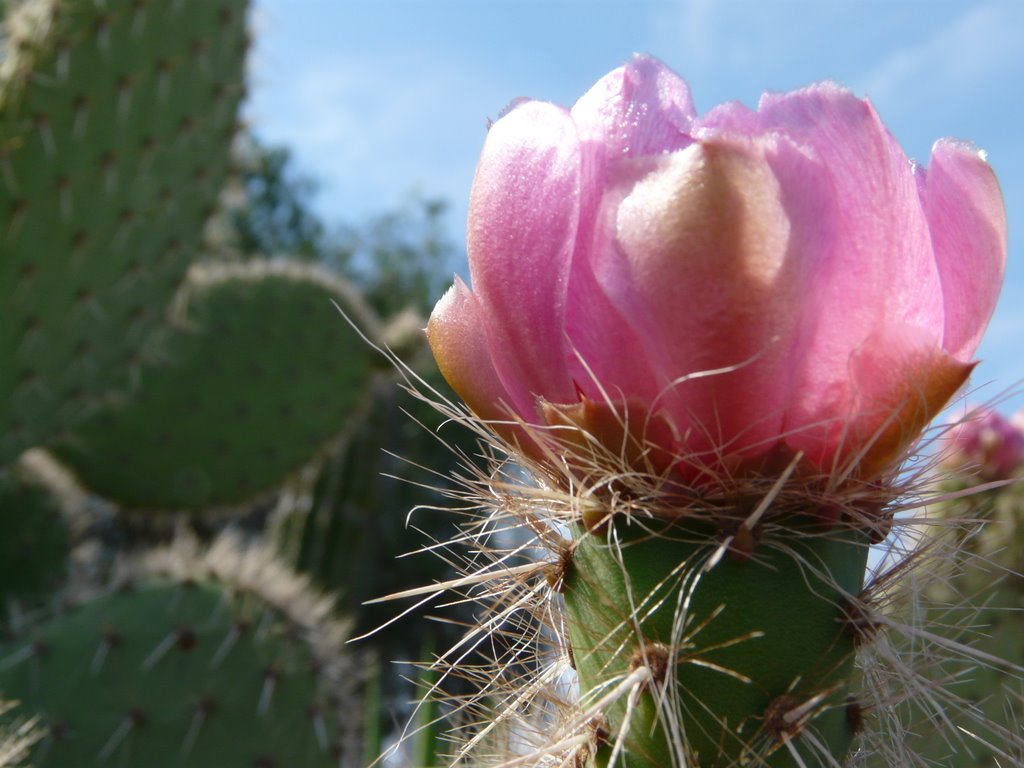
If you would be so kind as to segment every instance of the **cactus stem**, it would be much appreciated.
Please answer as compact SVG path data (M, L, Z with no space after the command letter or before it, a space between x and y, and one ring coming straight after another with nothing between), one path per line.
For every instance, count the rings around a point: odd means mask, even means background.
M930 466L896 470L877 482L861 483L840 468L827 476L808 478L790 469L786 477L742 479L709 500L697 492L673 509L657 508L668 491L675 499L684 491L656 476L640 477L634 468L589 454L562 457L594 471L567 471L527 459L491 433L488 425L448 402L438 408L488 441L496 460L488 470L470 470L458 506L485 510L486 516L467 524L462 541L469 544L465 577L406 594L411 597L449 588L464 593L477 586L490 610L462 642L492 646L490 664L479 670L448 670L480 684L480 696L464 708L484 710L476 736L458 752L461 758L480 750L503 765L548 764L577 768L695 767L806 768L841 765L852 749L881 765L917 765L904 725L910 696L920 701L949 743L970 741L954 725L962 714L984 729L988 724L942 677L946 663L966 663L972 675L997 661L897 620L895 582L918 574L932 580L929 564L951 558L951 549L917 547L919 523L909 513L932 501ZM893 554L864 580L869 541L885 539L894 525ZM531 542L503 550L486 534L518 528ZM548 553L537 570L519 564L531 545ZM503 455L511 456L536 482L504 467ZM540 675L524 683L519 670L535 664ZM742 712L731 706L738 697L750 697ZM549 436L539 430L529 435L542 445ZM1010 733L1006 743L1016 745L1021 738Z

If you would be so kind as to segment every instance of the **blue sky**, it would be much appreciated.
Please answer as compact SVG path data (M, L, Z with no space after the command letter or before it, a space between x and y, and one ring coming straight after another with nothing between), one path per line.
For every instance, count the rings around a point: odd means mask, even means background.
M819 79L835 79L870 99L909 155L926 162L933 140L948 135L969 139L985 150L1002 183L1010 221L1010 263L1002 300L979 355L983 362L974 375L975 401L990 399L1008 386L1024 387L1024 252L1018 247L1024 226L1024 56L1019 52L1024 33L1024 3L1017 0L661 0L257 0L255 53L248 119L265 141L291 146L302 169L322 183L317 206L328 221L354 221L399 206L413 192L448 199L453 237L462 242L467 194L487 124L517 95L571 105L594 81L637 51L657 55L689 81L699 111L733 98L754 105L763 90L788 90ZM1006 402L1006 410L1024 406L1024 394Z

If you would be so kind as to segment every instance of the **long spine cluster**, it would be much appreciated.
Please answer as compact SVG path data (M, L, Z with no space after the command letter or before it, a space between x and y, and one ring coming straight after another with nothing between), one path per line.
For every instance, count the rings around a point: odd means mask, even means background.
M927 619L936 583L948 578L941 567L963 549L955 534L977 524L971 516L937 522L928 509L949 495L934 484L935 461L919 460L889 474L889 482L829 488L827 479L729 482L729 493L685 501L664 477L636 471L634 451L628 464L601 449L564 453L561 464L528 460L479 420L452 403L442 403L446 415L476 433L492 460L488 472L467 470L452 501L466 520L462 535L442 547L449 559L462 558L464 577L414 593L426 600L452 589L479 607L479 619L459 644L434 660L443 680L428 694L443 699L459 725L451 733L453 764L479 766L768 766L926 766L929 754L911 735L926 727L954 753L992 752L1006 765L1018 764L1024 742L1014 722L995 717L960 696L949 669L998 669L1020 685L1024 669L945 633ZM955 617L961 627L977 615L977 609ZM445 699L444 690L464 691Z

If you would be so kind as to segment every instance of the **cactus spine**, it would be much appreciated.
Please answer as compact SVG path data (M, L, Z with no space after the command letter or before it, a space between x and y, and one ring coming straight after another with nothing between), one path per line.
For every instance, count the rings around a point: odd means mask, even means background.
M0 700L0 768L18 768L25 765L23 761L32 745L41 737L41 733L37 730L35 721L18 721L4 722L14 705Z
M897 615L894 584L915 574L925 581L942 578L934 565L950 559L950 548L936 546L866 569L870 547L896 529L889 541L898 544L915 531L921 494L931 493L919 473L903 468L873 482L802 477L788 469L771 478L745 478L700 494L638 469L634 458L611 456L583 434L526 433L540 445L558 445L564 465L526 459L480 421L449 403L441 407L488 442L494 462L489 471L464 474L460 508L471 516L459 538L469 544L461 580L404 594L419 597L450 588L488 608L461 643L436 663L448 678L469 678L480 693L470 701L453 695L449 704L478 723L472 737L461 739L454 758L475 765L714 768L733 766L801 768L856 765L925 766L926 751L913 742L920 724L907 713L908 696L925 703L984 736L1001 755L1023 754L1024 740L989 712L972 711L957 694L957 685L943 676L950 663L965 669L994 657L934 637L926 626ZM955 741L954 727L933 718L930 728ZM471 644L487 662L460 663ZM1008 668L1007 683L1021 685L1021 669ZM934 668L914 666L925 659L942 659Z
M950 556L934 564L939 577L922 589L925 625L946 641L970 647L975 658L946 660L942 667L950 680L949 692L959 706L948 706L938 712L921 699L907 701L912 716L911 746L922 757L951 768L996 768L1003 765L1024 765L1024 643L1024 495L1019 486L1015 485L948 500L936 505L937 519L950 521L941 545ZM959 478L954 484L946 483L946 491L964 491L966 478ZM911 602L904 593L902 603Z

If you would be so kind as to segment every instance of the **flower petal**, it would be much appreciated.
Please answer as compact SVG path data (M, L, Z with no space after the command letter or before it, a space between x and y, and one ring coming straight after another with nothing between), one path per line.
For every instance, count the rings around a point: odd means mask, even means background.
M708 140L669 155L647 160L648 168L615 207L614 229L602 228L609 240L595 247L595 269L604 288L635 329L663 387L676 382L672 395L662 399L689 449L755 455L771 449L778 434L789 393L788 349L801 303L799 255L789 253L788 224L773 173L756 145Z
M434 307L427 326L427 338L442 374L451 386L477 415L486 420L508 420L515 404L498 377L493 365L485 333L481 308L477 298L457 275L453 284Z
M519 105L491 126L476 173L470 200L467 239L472 286L479 299L495 370L524 417L535 422L539 417L535 406L524 405L540 393L550 398L568 401L575 393L566 364L564 317L567 285L579 216L580 194L580 150L576 131L568 112L551 104L532 101Z
M630 62L605 76L577 101L571 112L582 141L599 145L607 157L640 156L678 150L690 143L689 131L696 114L688 86L679 76L661 62L649 56L635 55Z
M579 402L565 405L541 402L541 409L547 424L553 428L550 434L558 440L563 447L573 449L586 467L588 457L594 466L601 466L600 457L610 451L618 455L624 464L659 474L666 472L675 462L675 432L662 414L649 414L643 401L625 400L615 402L597 401L584 396Z
M934 145L928 170L919 172L920 197L930 227L933 246L942 284L946 312L942 347L960 360L970 359L978 345L995 306L1005 267L1007 252L1007 220L1001 192L994 173L979 151L970 145L950 140L940 140Z
M933 254L928 226L920 205L912 166L869 104L836 85L825 83L787 94L765 95L756 113L736 105L722 105L700 120L697 135L744 135L766 139L785 137L768 159L781 186L794 244L808 254L806 296L801 336L793 350L795 385L786 425L787 431L802 430L847 409L857 396L847 375L851 351L862 347L867 337L913 327L933 337L933 345L938 348L944 320L943 292Z
M935 346L930 335L915 326L900 330L890 329L871 336L850 356L848 372L853 399L845 405L835 400L836 410L819 414L821 421L788 436L786 442L794 451L801 450L813 465L825 470L851 468L858 477L871 479L893 468L906 448L949 401L970 375L974 365L960 361Z

